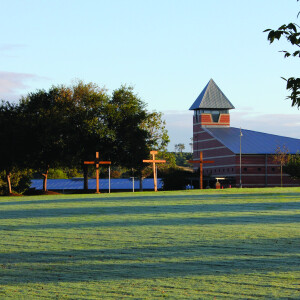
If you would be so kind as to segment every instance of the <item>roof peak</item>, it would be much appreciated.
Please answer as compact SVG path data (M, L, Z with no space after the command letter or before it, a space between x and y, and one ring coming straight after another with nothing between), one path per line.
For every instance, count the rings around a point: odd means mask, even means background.
M192 105L189 110L204 109L233 109L235 108L214 81L213 79L210 79L206 86L205 87L197 98Z

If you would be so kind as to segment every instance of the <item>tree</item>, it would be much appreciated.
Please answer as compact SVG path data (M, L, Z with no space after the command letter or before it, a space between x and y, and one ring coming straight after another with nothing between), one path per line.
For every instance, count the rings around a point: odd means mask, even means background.
M104 90L91 83L85 84L80 81L70 87L60 86L52 86L49 91L41 90L28 94L28 96L21 99L20 104L21 109L26 121L24 125L28 134L27 152L28 156L28 164L34 168L44 170L42 175L44 179L43 187L44 193L47 189L47 179L50 166L53 168L80 165L86 156L106 148L105 143L110 136L106 126L104 115L105 117L108 98Z
M283 166L283 171L288 174L293 178L295 179L299 179L300 177L300 155L298 152L297 154L289 156L289 159L285 166Z
M185 145L183 143L179 143L178 145L177 143L177 147L180 153L182 153L185 148Z
M110 130L112 137L107 145L110 153L110 159L114 161L117 164L128 168L141 169L143 164L142 161L145 156L148 155L147 143L146 142L149 135L147 131L141 127L142 124L147 116L145 105L137 95L133 91L133 87L122 86L118 89L114 90L111 98L109 101L107 115L107 120L108 130Z
M50 168L78 168L86 160L93 159L96 151L100 152L101 159L110 160L116 165L137 169L140 175L144 166L142 160L146 158L151 148L165 149L169 139L161 113L153 112L148 114L145 103L133 92L133 87L122 86L118 89L114 90L112 96L108 95L106 91L93 83L84 84L81 80L70 86L53 86L48 90L38 90L22 98L19 105L20 111L23 117L22 128L25 128L27 144L23 147L26 154L26 162L29 167L42 170L44 180L43 191L47 191L47 179Z
M148 146L149 150L154 150L166 152L167 150L167 146L170 141L166 127L166 122L162 119L163 115L161 112L152 111L154 112L147 113L146 119L142 122L141 127L142 129L147 131L148 133L148 137L146 141Z
M273 155L273 161L276 163L280 164L281 182L281 188L283 184L282 176L283 174L283 166L287 164L285 163L288 163L290 157L288 153L290 152L288 150L283 144L282 148L279 146L277 147L275 151L275 155Z
M0 104L0 138L1 142L0 153L0 171L5 172L5 178L7 185L7 193L11 195L13 189L11 179L13 172L17 172L23 168L25 164L25 153L23 149L27 142L25 137L25 133L23 123L18 105L9 103L9 102L2 101ZM13 182L16 187L22 176L17 174Z
M291 56L296 57L300 57L300 49L299 51L300 43L300 33L298 30L299 26L293 22L288 24L284 24L277 29L278 30L267 29L263 32L269 32L268 36L268 40L272 43L277 39L278 40L283 37L293 46L297 47L297 50L292 53L285 50L280 51L284 53L284 57L286 58ZM300 78L289 77L288 79L282 78L287 82L286 89L290 91L291 95L286 98L292 100L292 106L297 106L299 109L300 103ZM299 12L297 16L299 16Z

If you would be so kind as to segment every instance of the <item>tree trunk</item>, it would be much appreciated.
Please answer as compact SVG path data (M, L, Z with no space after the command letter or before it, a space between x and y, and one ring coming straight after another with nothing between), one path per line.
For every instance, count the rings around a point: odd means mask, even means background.
M84 181L84 192L87 193L88 191L88 167L87 165L83 165Z
M280 169L281 167L281 188L283 186L282 177L282 163Z
M46 172L43 174L42 174L44 178L43 179L43 192L46 192L47 190L47 182L48 176L49 166L47 166Z
M140 186L139 191L143 191L143 179L142 175L140 176L139 177Z
M7 170L6 171L6 178L8 191L8 195L12 194L11 183L11 172Z

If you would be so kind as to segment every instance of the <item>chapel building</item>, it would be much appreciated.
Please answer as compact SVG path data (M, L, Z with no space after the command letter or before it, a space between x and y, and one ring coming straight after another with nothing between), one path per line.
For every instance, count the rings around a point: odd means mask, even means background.
M230 110L235 108L232 104L212 79L211 79L189 109L194 111L193 122L193 156L194 160L198 159L202 150L204 160L213 160L214 163L203 165L204 187L208 186L213 187L217 178L221 178L220 183L225 187L263 187L272 187L281 185L281 178L280 165L274 161L274 155L277 148L288 149L289 154L295 154L300 151L300 139L286 137L249 130L231 127L230 124ZM300 186L300 180L295 181L288 174L283 174L283 186Z

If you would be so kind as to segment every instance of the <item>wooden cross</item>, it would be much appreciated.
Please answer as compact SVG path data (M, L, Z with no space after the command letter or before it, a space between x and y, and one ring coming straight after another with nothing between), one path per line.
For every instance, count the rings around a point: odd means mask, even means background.
M111 162L109 161L100 161L99 158L99 152L96 152L96 157L95 161L84 161L84 164L88 165L91 164L95 164L96 166L96 193L100 193L99 190L99 165L102 164L111 164Z
M153 164L153 168L154 184L154 191L157 192L157 184L156 169L155 164L158 163L166 163L166 160L155 160L155 155L159 152L155 151L150 151L150 154L152 154L152 160L143 160L144 163L151 163Z
M216 161L204 161L203 158L203 153L201 150L200 155L200 160L191 160L187 161L190 163L194 163L192 164L196 163L200 164L200 189L203 189L203 164L206 163L213 163Z

